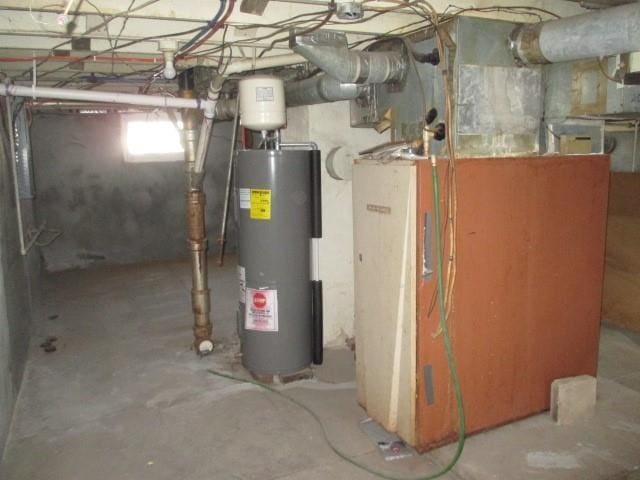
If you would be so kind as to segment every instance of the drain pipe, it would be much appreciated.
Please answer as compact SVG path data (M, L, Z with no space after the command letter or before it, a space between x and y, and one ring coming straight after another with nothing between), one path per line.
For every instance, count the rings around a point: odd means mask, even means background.
M336 79L341 83L352 84L361 84L384 83L402 80L406 74L408 63L403 53L394 51L357 51L349 49L346 34L339 32L321 30L306 34L302 31L293 29L290 34L289 46L295 53L299 54L318 67L328 75Z
M194 348L199 355L205 355L213 351L212 330L212 324L210 318L210 290L208 286L208 276L207 253L208 243L206 235L205 216L206 197L203 191L204 171L196 169L199 133L198 135L199 112L191 110L182 110L183 126L183 141L185 152L186 204L188 235L188 246L191 260L192 280L191 300L194 319ZM190 68L179 75L179 94L181 98L194 98L194 85L193 72Z
M243 59L232 62L229 66L224 69L224 75L228 76L244 72L263 69L292 65L306 62L305 58L297 54L285 54L267 57Z
M148 95L74 89L52 88L33 86L24 86L2 83L0 83L0 95L7 96L17 96L31 98L44 98L62 100L69 100L133 105L154 107L175 108L198 109L205 108L205 102L195 98L180 98Z
M628 4L570 17L533 24L525 24L512 31L510 38L510 47L516 59L523 64L542 64L603 57L632 52L640 50L640 2L633 2Z

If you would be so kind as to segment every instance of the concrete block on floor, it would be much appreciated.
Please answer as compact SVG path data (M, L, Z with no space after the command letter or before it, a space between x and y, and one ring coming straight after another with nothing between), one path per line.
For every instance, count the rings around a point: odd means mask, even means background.
M568 425L576 423L591 417L595 409L597 381L595 377L587 375L557 379L552 382L551 389L551 416L556 423L562 425Z

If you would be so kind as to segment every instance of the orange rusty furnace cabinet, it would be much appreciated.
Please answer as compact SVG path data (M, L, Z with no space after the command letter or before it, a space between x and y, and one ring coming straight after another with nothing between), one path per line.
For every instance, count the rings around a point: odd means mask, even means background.
M603 155L571 155L457 160L457 271L453 310L449 324L463 392L468 433L478 432L548 409L551 383L555 378L596 373L602 289L609 167L609 158ZM457 415L441 336L438 331L438 313L435 300L435 256L433 250L433 198L430 162L372 162L359 160L354 167L354 248L358 401L372 417L421 451L456 439ZM443 213L446 200L446 160L439 162Z

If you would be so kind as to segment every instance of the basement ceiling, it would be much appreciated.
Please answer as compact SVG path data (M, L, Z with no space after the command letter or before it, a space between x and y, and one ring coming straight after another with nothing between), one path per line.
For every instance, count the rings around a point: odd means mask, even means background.
M0 0L0 71L17 83L32 84L34 77L39 85L70 86L92 88L108 85L124 89L133 87L173 88L174 82L167 84L158 73L163 68L163 55L159 48L159 41L165 38L176 40L181 48L202 31L208 31L207 22L225 20L215 33L177 61L178 70L198 65L219 68L235 60L288 53L287 31L293 27L307 29L319 27L346 31L350 42L362 43L386 34L400 34L423 29L429 22L415 13L418 2L364 0L364 17L356 21L340 20L334 13L328 20L329 2L315 0L57 0ZM460 0L454 8L447 0L431 1L439 13L454 14L462 9L477 8L464 14L515 18L521 21L535 21L554 18L543 10L562 16L576 14L585 11L576 3L548 0L529 1L517 0Z

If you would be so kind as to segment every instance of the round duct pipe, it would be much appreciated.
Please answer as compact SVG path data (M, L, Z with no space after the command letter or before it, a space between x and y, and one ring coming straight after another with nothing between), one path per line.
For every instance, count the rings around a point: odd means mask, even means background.
M524 64L544 64L602 57L632 52L640 50L640 2L635 2L630 4L570 17L533 24L521 25L512 32L510 38L510 47L517 60Z

